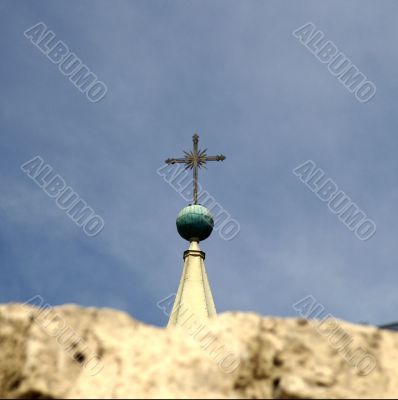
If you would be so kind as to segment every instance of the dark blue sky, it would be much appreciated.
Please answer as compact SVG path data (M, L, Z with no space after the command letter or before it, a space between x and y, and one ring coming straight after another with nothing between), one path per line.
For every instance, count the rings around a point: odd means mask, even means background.
M209 277L218 311L234 310L253 311L266 315L295 316L292 305L306 295L313 295L336 317L356 322L385 323L398 319L397 208L397 87L398 55L396 50L398 3L393 1L170 1L0 1L0 108L1 142L0 248L1 260L0 302L23 302L38 294L52 305L68 303L123 309L142 321L162 325L167 319L156 307L157 301L176 291L182 268L182 252L188 247L175 230L175 217L186 202L155 173L166 158L179 155L191 146L191 135L198 130L202 145L212 154L225 153L227 161L211 166L199 176L203 185L241 225L241 231L233 241L223 241L216 232L203 244ZM376 222L377 234L367 242L359 241L291 171L311 158ZM21 172L20 165L39 154L105 221L105 229L95 238L86 236L33 181ZM109 88L104 100L91 104L22 33L42 20ZM369 103L361 104L291 33L307 22L313 22L377 87L377 94Z

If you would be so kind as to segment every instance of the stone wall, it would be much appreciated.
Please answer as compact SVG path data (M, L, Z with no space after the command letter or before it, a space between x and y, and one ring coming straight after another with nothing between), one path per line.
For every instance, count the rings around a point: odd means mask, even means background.
M247 313L225 313L207 326L187 320L185 328L162 329L139 323L123 312L109 309L82 308L71 305L50 309L40 309L18 305L2 305L0 309L0 398L241 398L398 398L398 333L379 330L373 327L356 326L340 321L319 322L296 319L267 318Z

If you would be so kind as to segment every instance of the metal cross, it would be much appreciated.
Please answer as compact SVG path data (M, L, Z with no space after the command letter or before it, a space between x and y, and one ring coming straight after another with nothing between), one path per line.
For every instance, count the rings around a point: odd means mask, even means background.
M226 159L225 155L209 156L208 157L206 153L207 149L203 150L198 150L199 135L195 133L192 138L193 140L193 150L189 152L184 151L185 157L183 158L171 158L164 161L168 164L172 164L181 163L186 165L185 169L193 169L193 204L197 204L198 196L198 169L203 167L206 168L206 163L209 161L222 161Z

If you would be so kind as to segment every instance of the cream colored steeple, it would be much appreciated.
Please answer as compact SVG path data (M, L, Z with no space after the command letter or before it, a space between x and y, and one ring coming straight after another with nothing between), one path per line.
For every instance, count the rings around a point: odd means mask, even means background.
M191 152L184 151L184 157L180 158L170 158L165 161L168 165L181 164L185 165L185 169L191 169L193 172L193 203L182 209L177 216L176 224L177 230L181 237L190 242L189 249L184 252L184 267L172 312L169 321L168 326L184 326L188 319L197 322L206 322L211 318L216 316L216 311L204 264L205 257L205 253L200 250L199 246L199 242L208 238L211 234L214 227L214 220L209 210L198 203L199 194L198 187L198 170L203 167L206 167L207 162L214 161L225 161L225 155L207 156L207 150L201 150L198 148L199 138L198 134L194 134L192 138L193 142L193 148Z
M216 316L216 311L204 263L205 257L205 253L200 250L198 241L191 241L189 248L184 254L184 266L183 271L172 312L169 321L168 326L182 326L187 319L189 318L198 322L206 322L208 319Z

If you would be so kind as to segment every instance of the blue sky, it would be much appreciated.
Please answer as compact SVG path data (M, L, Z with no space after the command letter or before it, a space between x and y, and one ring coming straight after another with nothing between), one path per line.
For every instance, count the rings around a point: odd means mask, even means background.
M200 176L201 183L240 224L241 231L233 241L223 241L216 232L202 244L217 311L237 310L252 311L266 315L297 316L291 305L307 295L313 295L333 316L355 322L384 323L398 320L397 207L397 86L398 56L396 50L398 2L390 1L164 1L0 1L0 109L1 141L0 249L1 261L0 302L23 302L38 294L52 305L75 303L86 306L118 308L147 323L164 325L168 320L156 306L157 301L176 291L182 268L182 254L188 245L176 233L175 217L186 202L155 173L165 159L190 148L192 133L199 132L202 145L212 154L224 153L228 158L224 163L211 165ZM291 171L310 158L376 222L377 234L368 241L359 241ZM96 237L87 237L19 167L38 154L105 220L105 229ZM309 21L315 24L377 87L377 95L367 103L360 103L291 33ZM92 104L22 33L39 22L45 23L109 88L105 98Z

